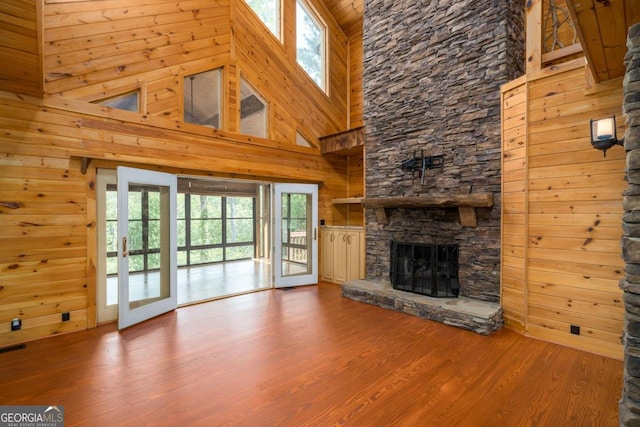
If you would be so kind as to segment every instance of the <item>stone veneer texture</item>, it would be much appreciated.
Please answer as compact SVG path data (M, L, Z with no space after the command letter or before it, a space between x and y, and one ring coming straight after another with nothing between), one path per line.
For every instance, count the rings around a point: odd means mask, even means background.
M393 209L387 225L378 224L373 210L367 210L366 223L367 255L367 280L389 281L390 240L425 243L458 244L460 248L460 271L461 295L488 301L499 301L501 156L500 115L500 86L524 74L524 1L508 1L368 0L365 4L364 33L364 107L366 163L366 197L417 196L435 193L461 194L487 192L494 194L494 207L478 209L478 228L462 228L456 209ZM444 167L427 171L422 184L419 176L400 170L401 161L422 153L426 155L444 155Z
M625 262L625 276L620 285L624 292L625 314L624 346L625 364L623 397L620 402L620 425L629 426L640 426L640 23L630 27L627 43L626 65L627 69L624 81L624 111L626 116L625 149L627 153L627 174L628 186L624 195L624 207L622 249Z

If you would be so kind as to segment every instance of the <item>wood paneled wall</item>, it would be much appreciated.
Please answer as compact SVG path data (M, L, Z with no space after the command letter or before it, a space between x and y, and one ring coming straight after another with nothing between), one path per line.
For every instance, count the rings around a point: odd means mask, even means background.
M25 95L40 95L39 79L19 80L14 75L0 93L0 234L4 240L0 252L0 346L95 326L96 207L95 202L95 168L127 165L181 174L276 181L313 182L320 184L320 216L329 225L334 224L333 198L345 197L349 182L347 157L322 157L319 149L296 146L296 130L315 143L320 136L345 130L348 122L347 38L319 1L312 2L329 26L330 70L328 95L318 88L296 63L292 21L295 0L286 0L284 45L275 39L241 0L194 0L179 3L166 0L146 0L125 8L120 0L64 2L42 1L42 51L44 99ZM224 88L225 118L220 131L182 122L182 88L184 76L224 66ZM270 138L264 139L239 134L239 78L246 78L269 103ZM141 92L142 113L133 113L88 103L137 88ZM5 6L29 11L23 25L36 31L37 9L41 3L20 0ZM18 316L23 322L22 331L9 332L9 321ZM18 56L0 46L0 58L5 62ZM81 172L81 158L93 159L85 176ZM71 311L71 322L61 322L62 311ZM39 51L33 32L31 53Z
M13 0L0 2L0 56L4 60L0 69L0 90L9 90L34 96L40 96L42 92L39 55L39 44L37 24L37 5L41 2L34 0Z
M88 101L94 101L140 87L148 100L143 103L143 112L170 118L179 118L181 91L175 88L181 84L182 76L228 64L230 49L230 7L228 2L199 0L180 3L163 0L156 0L133 5L111 0L45 4L43 24L45 93L49 96ZM164 108L154 104L164 100Z
M526 213L526 184L527 180L526 155L526 113L527 105L526 78L521 78L504 86L502 92L502 202L501 209L502 215L501 238L501 299L503 307L505 325L522 333L525 329L525 308L526 256L527 238L525 233Z
M144 114L180 122L182 115L182 86L184 76L224 66L225 107L223 130L239 132L239 82L242 75L265 99L270 106L269 123L271 140L294 144L297 129L309 140L317 142L318 137L347 129L347 38L321 2L312 2L328 26L329 58L328 96L305 73L295 59L294 0L285 0L284 44L273 36L243 0L195 0L177 3L167 0L154 0L138 6L125 7L116 0L47 4L44 9L44 37L45 91L51 104L57 98L92 101L137 88L141 89L144 100Z
M614 115L622 117L622 81L618 79L601 85L595 90L586 90L584 60L580 59L526 76L502 87L503 124L503 162L502 299L506 325L534 337L617 358L622 357L623 301L618 284L623 275L624 266L620 247L622 215L622 193L626 187L624 150L619 146L609 150L606 156L591 147L589 119ZM571 325L580 326L580 336L569 333ZM621 126L617 134L624 134Z
M346 129L347 99L347 38L321 2L314 2L317 12L324 18L328 28L330 51L328 62L329 70L328 87L328 96L312 81L308 78L295 59L295 44L293 23L286 25L286 18L294 19L290 12L295 10L295 0L284 0L285 12L284 44L277 40L262 24L243 1L235 0L234 31L235 35L234 54L240 74L246 78L270 103L273 109L272 116L272 139L286 141L295 141L295 130L301 130L304 136L317 143L317 138ZM305 94L304 98L298 95Z
M362 22L355 24L348 30L349 52L349 128L356 128L364 125L364 119L363 115L364 111L363 86L363 37Z

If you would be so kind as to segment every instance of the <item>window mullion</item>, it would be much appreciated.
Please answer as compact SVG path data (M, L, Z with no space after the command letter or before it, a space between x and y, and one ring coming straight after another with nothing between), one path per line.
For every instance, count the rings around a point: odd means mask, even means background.
M186 262L187 266L191 266L191 199L190 194L185 194L185 240Z
M221 206L222 220L221 218L222 224L221 223L222 231L222 236L221 236L223 248L223 262L226 262L227 256L226 251L227 253L227 240L226 236L227 228L227 216L226 201L226 197L222 196L221 199Z
M149 267L148 259L149 243L149 203L148 190L142 189L141 192L141 196L142 225L142 239L143 261L143 271L148 271Z

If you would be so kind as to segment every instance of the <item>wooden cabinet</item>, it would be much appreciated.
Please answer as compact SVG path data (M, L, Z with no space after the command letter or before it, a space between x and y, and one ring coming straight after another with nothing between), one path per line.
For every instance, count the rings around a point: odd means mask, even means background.
M365 275L365 257L364 230L360 228L330 227L326 227L322 229L322 279L337 283L342 283L363 278Z

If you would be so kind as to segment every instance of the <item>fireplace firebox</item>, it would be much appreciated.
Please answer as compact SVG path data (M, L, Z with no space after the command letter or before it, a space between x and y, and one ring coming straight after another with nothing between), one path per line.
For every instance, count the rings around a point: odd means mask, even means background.
M455 297L459 295L460 287L458 279L458 245L407 243L392 241L391 246L391 283L395 289L433 297Z

